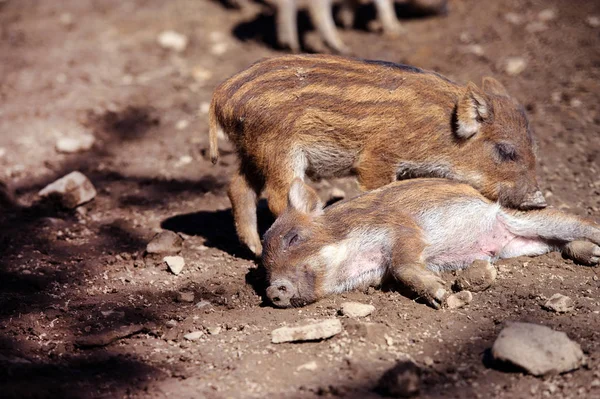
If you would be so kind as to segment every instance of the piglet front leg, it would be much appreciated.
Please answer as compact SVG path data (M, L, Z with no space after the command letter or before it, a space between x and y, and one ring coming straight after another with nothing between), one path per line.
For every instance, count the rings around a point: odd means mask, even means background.
M588 241L573 241L566 244L562 249L562 254L567 258L571 259L577 263L591 266L600 263L600 246Z

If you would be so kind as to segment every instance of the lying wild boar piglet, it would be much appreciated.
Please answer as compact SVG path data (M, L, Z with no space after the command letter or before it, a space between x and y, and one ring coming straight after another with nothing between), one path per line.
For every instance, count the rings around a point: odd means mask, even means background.
M441 177L469 183L487 197L506 206L525 209L545 206L544 198L538 188L532 137L524 110L508 94L503 86L492 78L484 78L482 89L471 83L462 87L438 74L413 67L381 61L372 61L327 55L289 55L260 61L222 83L214 93L209 113L210 155L214 163L218 157L217 133L224 132L237 148L240 164L229 189L237 231L241 240L258 256L262 251L256 225L256 201L264 189L271 210L276 217L285 209L287 193L293 178L307 176L317 178L357 175L362 189L370 190L400 179L419 177Z
M325 209L314 191L299 179L295 179L289 191L289 206L265 234L263 260L269 280L267 295L274 305L280 307L301 306L328 295L370 285L379 285L385 277L392 277L436 309L442 306L447 293L443 282L435 272L466 268L475 261L489 261L525 255L533 256L559 249L568 257L585 264L598 264L600 257L600 227L588 221L552 209L534 210L525 212L508 209L488 200L470 186L444 179L417 179L393 183L355 198L337 203Z
M296 52L300 51L300 45L298 36L297 19L298 8L306 7L310 15L312 22L327 45L337 52L344 53L349 51L339 36L336 28L332 10L334 3L340 4L343 10L345 26L349 27L353 24L354 16L360 5L366 3L374 3L378 18L385 33L392 36L398 35L403 29L395 14L394 0L269 0L276 6L277 34L279 44ZM432 14L445 13L447 8L447 0L405 0L413 8L424 13Z

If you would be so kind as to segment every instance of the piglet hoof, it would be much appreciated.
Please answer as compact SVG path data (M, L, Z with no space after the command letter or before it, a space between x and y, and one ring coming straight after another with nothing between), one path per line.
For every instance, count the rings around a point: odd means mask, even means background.
M390 38L397 38L407 33L407 30L400 24L395 24L388 26L384 26L383 29L384 36Z
M567 258L571 259L577 263L588 265L597 265L600 261L600 246L588 241L572 241L564 246L562 252L563 256Z
M448 295L448 291L444 287L446 283L440 278L434 277L431 281L427 281L425 285L425 292L420 293L419 298L424 300L427 304L435 309L441 309L444 305L446 299Z
M489 261L483 260L475 260L470 266L459 274L453 285L453 289L456 291L460 291L467 290L473 292L480 292L485 290L491 286L497 277L497 270Z

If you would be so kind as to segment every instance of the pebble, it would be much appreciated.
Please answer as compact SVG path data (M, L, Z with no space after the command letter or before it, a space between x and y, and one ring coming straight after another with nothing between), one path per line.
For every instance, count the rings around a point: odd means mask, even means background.
M171 30L167 30L160 33L157 39L158 42L161 47L179 52L184 51L187 46L188 42L188 38L184 35L177 32Z
M207 330L210 335L218 335L222 330L223 329L219 326L211 326L213 327L208 327Z
M339 313L346 316L356 318L369 316L368 315L375 311L375 306L368 304L364 304L356 302L343 302L341 306Z
M507 362L521 368L532 375L541 376L551 374L558 374L577 369L584 363L585 358L579 344L569 339L564 332L555 331L548 327L540 325L519 322L510 324L501 331L492 348L492 354L495 359L502 362Z
M42 197L57 197L64 206L71 209L90 201L96 196L96 191L93 185L87 177L78 171L74 171L48 185L37 194Z
M525 30L530 33L537 33L542 32L548 29L548 26L543 22L537 21L533 21L526 26Z
M457 293L452 294L447 298L446 302L449 309L458 309L464 307L472 301L473 297L472 293L469 291L461 291Z
M332 337L342 332L342 327L341 322L337 319L328 319L295 327L282 327L272 331L272 343L296 342L320 340Z
M62 137L58 139L55 145L55 149L59 152L68 154L82 152L91 149L95 142L95 137L90 134L86 134L78 137Z
M595 28L600 27L600 17L598 16L588 16L586 19L586 23L591 27Z
M542 307L547 310L552 311L559 313L565 313L570 311L574 309L574 304L573 300L569 297L556 292Z
M421 373L419 368L414 363L407 361L401 361L392 368L385 372L379 381L376 390L383 395L394 397L408 397L416 395L419 391L421 382Z
M205 334L201 331L195 331L184 335L184 339L191 341L194 341L199 339Z
M191 74L194 80L199 83L204 83L211 79L213 75L213 73L209 70L203 67L200 66L196 66L192 69Z
M176 300L177 300L177 302L187 303L191 303L194 302L194 293L192 292L178 292Z
M157 233L147 245L146 248L146 252L150 254L174 254L180 252L183 246L183 240L181 236L174 232L169 230L164 230L164 231Z
M299 366L298 366L296 370L299 371L307 370L308 371L314 371L318 369L318 365L315 360L310 362L306 363Z
M170 320L166 322L167 329L168 328L172 328L176 327L178 323L177 322L176 320L170 319Z
M553 20L557 18L557 11L549 8L550 9L545 9L539 12L537 17L540 21L544 22L548 22Z
M508 75L513 76L517 76L525 70L527 66L527 61L522 57L509 57L505 63L504 70Z
M491 286L497 277L497 270L490 262L482 260L476 260L466 269L460 272L459 273L457 279L455 280L453 288L459 291L468 290L472 292L480 292L485 290Z
M522 15L515 13L514 13L510 12L512 13L507 13L504 15L504 19L508 22L514 25L520 25L523 21L524 19Z
M208 113L210 109L210 103L208 102L202 102L200 105L199 110L200 114L208 114Z
M177 130L182 130L186 129L189 125L190 124L188 120L185 120L184 119L177 121L177 122L175 126Z
M179 275L183 269L184 265L185 267L185 262L183 257L179 256L167 256L163 258L163 260L167 265L171 272L176 275Z

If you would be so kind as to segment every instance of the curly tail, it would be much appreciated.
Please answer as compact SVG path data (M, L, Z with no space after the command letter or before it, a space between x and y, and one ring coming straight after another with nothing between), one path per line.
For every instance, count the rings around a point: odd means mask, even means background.
M217 163L219 156L218 141L219 131L222 131L222 128L219 123L215 112L216 104L214 97L210 104L209 113L209 153L210 159L213 164Z

